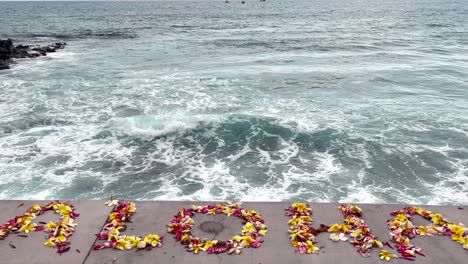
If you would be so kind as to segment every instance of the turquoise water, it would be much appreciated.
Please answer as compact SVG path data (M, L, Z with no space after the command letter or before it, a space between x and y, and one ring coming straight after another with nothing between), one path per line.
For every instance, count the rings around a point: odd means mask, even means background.
M244 6L234 1L226 5L223 1L127 2L0 2L0 38L11 37L18 43L47 43L65 41L68 45L65 50L40 59L20 61L9 70L0 72L0 199L102 199L113 195L128 199L203 200L306 200L318 202L334 202L468 204L468 6L464 0L356 0L276 1L259 2L248 0Z

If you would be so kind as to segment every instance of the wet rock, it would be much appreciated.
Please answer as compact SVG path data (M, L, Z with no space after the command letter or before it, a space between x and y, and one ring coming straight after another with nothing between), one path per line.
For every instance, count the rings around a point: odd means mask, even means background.
M46 46L36 46L32 47L31 45L18 45L15 47L11 38L6 40L0 40L0 70L9 69L9 65L14 62L13 59L18 58L34 58L47 55L47 53L55 52L59 49L63 49L67 44L65 43L57 43Z
M6 39L8 40L0 40L0 70L5 69L9 69L9 66L7 66L11 63L11 59L14 48L13 43L11 39Z
M59 49L64 49L67 44L65 43L55 43L55 46Z
M28 54L29 46L19 45L18 44L12 54L12 57L17 58L28 58Z
M28 45L23 45L19 44L21 45L17 45L15 49L17 50L24 49L28 49L31 47Z
M11 39L6 39L8 40L0 40L0 54L11 54L15 48Z
M28 51L26 56L29 58L33 58L42 56L41 53L40 53L36 51Z
M38 53L43 56L47 56L45 55L47 54L46 47L35 47L37 48L32 48L32 51L34 51Z

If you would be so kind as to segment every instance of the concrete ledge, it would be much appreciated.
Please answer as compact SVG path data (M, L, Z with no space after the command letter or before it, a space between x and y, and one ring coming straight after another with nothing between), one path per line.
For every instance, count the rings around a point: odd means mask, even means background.
M0 242L0 263L82 263L97 264L107 263L112 264L123 263L221 263L225 264L244 263L250 264L289 263L379 263L378 249L374 249L369 258L362 258L349 242L332 242L325 233L318 236L318 246L322 248L318 255L297 255L290 243L287 230L289 218L284 215L284 209L291 203L281 202L245 202L242 208L255 210L264 216L269 231L261 248L255 249L245 249L241 255L209 254L202 252L197 255L189 252L166 231L166 226L181 208L190 208L192 204L200 205L209 204L205 202L180 202L136 201L137 211L124 234L144 236L150 233L156 233L165 237L162 247L147 251L105 249L97 251L92 250L95 240L95 234L99 232L111 210L100 201L80 201L73 203L81 215L77 220L79 225L71 240L73 249L59 257L54 250L41 245L45 242L43 233L37 233L28 238L17 237L13 234L5 240ZM413 240L413 244L423 249L427 257L417 256L415 263L466 263L468 251L448 237L418 237ZM195 223L193 232L199 236L208 239L229 240L232 236L240 233L242 225L240 219L223 215L211 216L198 214L194 217ZM389 212L403 208L407 205L374 205L360 204L364 214L364 219L374 234L384 241L388 241L388 228L386 221L392 218ZM343 217L337 208L338 204L311 204L313 209L312 217L316 226L323 224L343 223ZM441 206L421 206L424 208L441 214L454 223L461 222L468 226L468 206L459 207ZM22 207L18 208L19 201L0 201L0 222L2 223L24 212L33 202L29 201ZM221 223L225 228L217 234L207 233L200 229L200 224L205 221L215 221ZM426 225L430 222L416 216L412 223ZM390 263L407 263L406 259L392 259ZM43 219L57 219L56 215L46 214ZM10 242L15 245L16 249L11 248L8 244ZM82 253L76 253L75 248L79 249Z
M69 240L71 243L71 249L67 252L61 255L56 254L56 249L43 245L47 240L47 235L43 232L29 232L27 237L20 237L15 234L10 234L4 241L0 240L0 263L18 264L31 263L29 264L58 263L75 264L84 263L90 249L96 238L95 234L99 232L112 209L104 206L102 202L92 201L74 201L73 204L80 215L76 220L79 225ZM41 201L24 201L24 205L19 207L22 201L0 201L0 223L3 224L16 216L21 215L33 204L42 204L47 202ZM45 222L58 220L59 215L52 212L49 212L36 218L34 222ZM10 247L10 243L16 248Z

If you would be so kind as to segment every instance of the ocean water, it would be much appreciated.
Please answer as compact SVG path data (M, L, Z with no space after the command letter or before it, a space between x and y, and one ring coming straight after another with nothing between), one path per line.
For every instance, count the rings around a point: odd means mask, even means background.
M17 44L67 42L66 49L43 58L21 60L9 70L0 72L0 199L104 199L110 196L129 199L168 200L247 200L438 204L468 204L468 6L466 0L273 0L224 3L220 1L117 2L0 2L0 38L13 38Z

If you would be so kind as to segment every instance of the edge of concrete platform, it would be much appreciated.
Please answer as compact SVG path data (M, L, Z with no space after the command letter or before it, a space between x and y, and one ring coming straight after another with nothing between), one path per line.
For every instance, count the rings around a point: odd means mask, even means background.
M80 215L77 221L79 225L71 240L73 249L59 257L54 250L41 245L45 242L43 235L32 234L26 239L11 234L6 240L0 242L0 263L75 263L79 264L108 263L112 264L125 263L143 263L156 261L160 263L198 263L203 264L220 263L227 264L244 262L248 264L286 263L290 262L303 263L317 262L322 263L376 263L379 259L377 250L373 250L369 258L362 258L349 243L339 243L331 241L326 234L318 235L318 246L323 247L319 255L300 255L294 252L288 237L288 218L284 214L284 209L292 202L243 202L244 209L253 209L262 214L270 232L265 236L263 246L257 249L244 249L243 254L237 256L224 254L216 255L203 252L197 255L189 252L166 232L166 226L177 212L184 207L187 208L194 204L201 205L223 203L223 201L157 201L131 200L138 206L132 222L129 223L125 234L142 236L149 233L155 233L165 236L163 247L147 251L123 251L107 249L97 251L91 250L96 242L96 235L102 229L112 208L105 205L103 200L68 200L75 206ZM422 248L427 257L417 256L415 263L465 263L468 253L461 245L445 237L416 237L413 243ZM363 208L363 218L376 236L385 241L388 235L387 219L391 219L390 212L412 205L352 203ZM204 221L213 220L223 223L226 227L215 239L224 240L240 232L240 220L234 217L211 216L196 214L194 230L199 236L212 238L212 234L204 232L196 225ZM327 224L342 223L343 218L337 207L340 203L309 203L313 209L314 226L322 223ZM416 205L440 213L455 223L468 223L468 205ZM0 200L0 225L22 213L33 203L46 203L46 201ZM406 263L406 260L394 259L392 263ZM46 214L43 219L57 218L51 214ZM425 224L422 220L414 220L415 224ZM10 248L9 243L14 243L16 248ZM18 208L21 203L25 204Z

